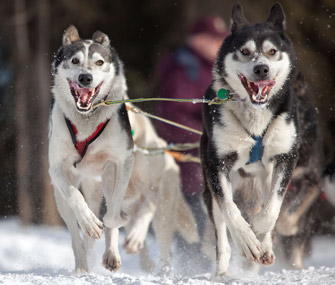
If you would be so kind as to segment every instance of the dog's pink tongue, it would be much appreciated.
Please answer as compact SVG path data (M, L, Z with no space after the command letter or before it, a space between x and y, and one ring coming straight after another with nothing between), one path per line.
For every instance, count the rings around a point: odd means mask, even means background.
M92 90L88 88L81 88L77 89L77 91L79 95L79 99L82 104L87 104L89 100L90 99L92 94Z
M272 81L268 81L260 82L257 83L259 91L258 89L258 96L265 96L268 92L269 91L270 91L272 87L275 83L275 82L273 79Z

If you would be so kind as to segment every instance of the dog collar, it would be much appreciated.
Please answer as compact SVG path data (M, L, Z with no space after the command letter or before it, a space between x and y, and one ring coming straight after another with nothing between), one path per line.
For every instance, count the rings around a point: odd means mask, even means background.
M78 132L77 128L70 120L65 117L64 117L68 128L71 135L72 141L77 151L80 155L81 159L74 164L75 165L82 160L86 152L89 145L90 144L99 137L110 120L111 119L108 119L104 122L98 125L96 129L89 137L82 141L78 141L76 137Z

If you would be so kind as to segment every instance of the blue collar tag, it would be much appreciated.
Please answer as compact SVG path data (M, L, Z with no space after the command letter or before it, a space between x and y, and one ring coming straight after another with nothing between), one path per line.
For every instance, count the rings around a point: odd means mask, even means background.
M263 148L262 141L263 137L261 136L256 136L258 137L252 136L252 138L256 141L255 145L251 148L250 152L250 156L248 164L250 164L258 161L262 159L261 158L263 153Z

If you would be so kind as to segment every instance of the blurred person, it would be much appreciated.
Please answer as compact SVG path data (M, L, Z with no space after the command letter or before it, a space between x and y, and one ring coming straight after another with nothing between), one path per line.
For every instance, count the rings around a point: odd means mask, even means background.
M212 79L212 67L218 51L224 38L227 36L229 31L224 21L219 17L205 17L197 20L192 26L189 34L184 45L176 49L170 51L158 64L159 83L159 97L168 98L202 98ZM203 213L200 199L203 191L203 181L201 165L193 162L180 163L182 179L182 187L185 197L190 204L196 217L200 232L202 232L203 224ZM162 102L157 105L157 114L162 117L185 125L198 130L202 129L202 104L194 104L174 102ZM200 135L163 123L158 123L157 128L161 136L170 143L185 143L196 142L200 140ZM198 149L188 152L198 157Z

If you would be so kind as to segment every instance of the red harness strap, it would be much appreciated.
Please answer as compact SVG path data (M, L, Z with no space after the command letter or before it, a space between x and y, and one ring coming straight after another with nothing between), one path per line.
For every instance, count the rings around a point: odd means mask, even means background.
M81 158L83 158L87 150L89 144L99 137L110 120L111 119L108 119L104 122L98 125L96 129L89 137L82 141L77 141L76 134L77 136L78 131L75 125L69 120L65 117L65 120L72 138L73 143L78 153L80 154Z

